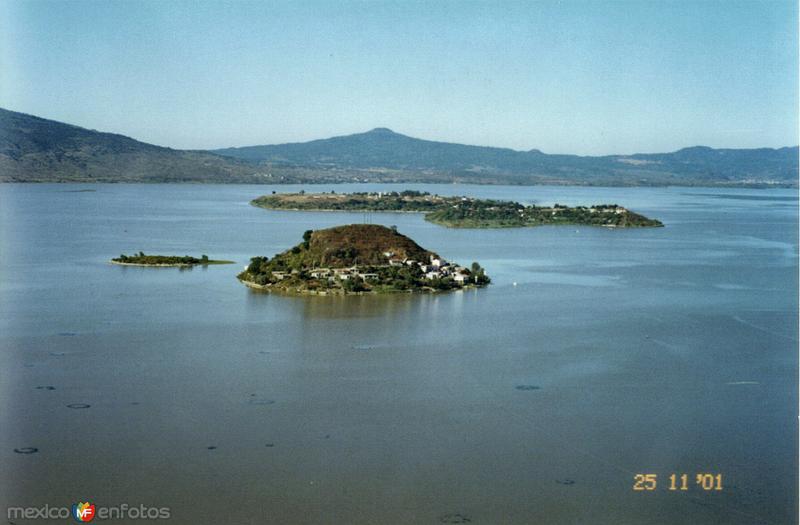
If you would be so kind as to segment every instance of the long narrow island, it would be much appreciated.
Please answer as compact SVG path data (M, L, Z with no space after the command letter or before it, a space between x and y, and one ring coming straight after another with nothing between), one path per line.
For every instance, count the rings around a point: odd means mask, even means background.
M207 255L203 255L199 258L186 255L182 256L148 255L140 251L138 254L130 255L121 254L119 257L111 259L111 263L120 265L135 266L166 267L180 267L201 266L221 264L232 264L233 261L209 259Z
M264 195L251 201L252 205L268 209L310 211L421 212L427 221L451 228L497 228L526 227L546 225L581 225L614 228L649 227L662 227L662 223L655 219L651 219L615 204L570 207L557 204L550 206L526 206L517 202L433 195L426 192L404 191L400 192L368 192L343 194L331 193L295 193Z
M392 228L370 224L354 224L313 231L308 229L303 236L303 242L273 257L253 257L250 264L237 276L240 281L251 288L292 293L325 295L406 292L432 292L486 286L491 280L478 263L474 263L468 268L446 260L437 254L421 247L415 242Z

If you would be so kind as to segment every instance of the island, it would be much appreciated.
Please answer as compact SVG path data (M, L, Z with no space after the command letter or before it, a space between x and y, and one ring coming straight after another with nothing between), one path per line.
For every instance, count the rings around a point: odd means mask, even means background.
M140 251L138 254L130 255L121 254L119 257L111 259L111 263L120 265L137 266L162 267L178 267L201 266L221 264L232 264L234 261L220 260L210 260L207 255L203 255L199 258L186 255L182 256L152 255L148 255Z
M367 192L343 194L332 193L293 193L265 195L251 201L252 205L269 209L307 211L417 212L424 213L426 221L452 228L505 228L550 225L573 225L596 226L611 228L662 227L662 223L655 219L651 219L615 204L570 207L558 204L551 206L524 205L517 202L474 198L461 196L441 196L423 192L407 190L400 192Z
M304 233L302 243L271 258L260 256L254 257L238 278L244 284L255 289L301 294L328 295L407 292L434 292L486 286L492 281L477 261L468 268L447 260L435 253L425 249L393 228L371 224L352 224L314 231L309 230Z

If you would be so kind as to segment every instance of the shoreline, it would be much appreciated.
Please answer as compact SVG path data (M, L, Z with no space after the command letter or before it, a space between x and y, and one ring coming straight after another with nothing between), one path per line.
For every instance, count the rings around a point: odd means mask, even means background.
M251 206L263 209L277 211L308 212L329 212L360 213L392 213L415 214L422 214L429 213L426 211L402 210L356 210L338 209L296 208L274 207L264 206L250 202Z
M321 291L304 289L280 287L276 287L272 285L262 285L249 281L237 278L239 282L251 289L267 292L274 292L292 296L334 296L338 297L343 296L364 296L368 295L372 296L383 295L424 293L429 294L449 293L463 290L476 289L486 287L473 284L465 285L459 288L447 290L439 290L428 287L423 287L419 289L382 291L363 291L355 292L323 290Z

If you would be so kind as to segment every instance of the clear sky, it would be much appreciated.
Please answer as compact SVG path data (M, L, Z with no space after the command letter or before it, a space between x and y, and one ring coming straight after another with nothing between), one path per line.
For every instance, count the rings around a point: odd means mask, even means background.
M98 130L118 132L147 142L179 148L210 148L309 140L385 127L419 138L559 153L597 154L669 151L698 144L716 147L775 147L798 144L798 14L796 1L679 1L423 2L192 2L168 1L60 2L0 0L0 106Z

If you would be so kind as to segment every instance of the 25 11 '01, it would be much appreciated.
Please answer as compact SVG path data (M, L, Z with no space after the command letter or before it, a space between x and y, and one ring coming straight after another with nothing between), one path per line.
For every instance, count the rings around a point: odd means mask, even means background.
M695 474L693 478L688 474L677 474L673 473L668 476L666 484L661 484L671 491L687 491L694 486L698 487L705 491L722 491L723 487L722 474L702 473ZM658 475L652 474L636 474L634 477L634 483L632 489L635 491L655 491L659 486Z

